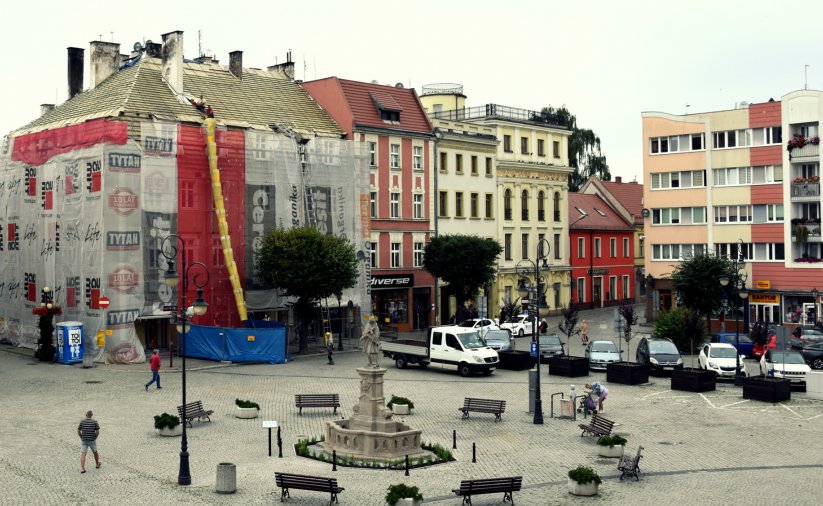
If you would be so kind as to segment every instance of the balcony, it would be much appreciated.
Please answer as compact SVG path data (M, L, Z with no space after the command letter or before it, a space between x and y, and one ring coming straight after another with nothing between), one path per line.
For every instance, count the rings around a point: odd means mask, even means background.
M820 196L820 182L801 182L797 183L793 182L791 185L791 197L792 201L816 201Z
M792 238L793 242L802 243L809 242L810 240L815 241L819 241L821 236L820 231L821 227L819 223L805 223L801 224L793 224L792 229Z
M789 150L789 160L793 163L803 163L817 161L819 160L819 144L809 142L800 147L796 147Z
M538 111L517 108L495 104L486 104L486 105L455 110L434 112L429 113L429 117L433 119L439 119L455 121L461 121L477 119L491 119L495 118L542 124L561 128L565 129L566 127L562 117L558 115L545 115Z

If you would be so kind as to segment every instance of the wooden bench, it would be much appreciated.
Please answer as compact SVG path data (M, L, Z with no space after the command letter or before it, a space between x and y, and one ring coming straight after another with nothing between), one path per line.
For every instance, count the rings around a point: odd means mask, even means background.
M470 480L462 480L459 489L453 489L454 493L459 496L463 496L463 504L471 505L471 496L476 495L504 492L503 502L510 501L513 506L514 504L512 492L520 491L522 483L522 475L517 477L497 478Z
M345 489L338 486L336 478L328 478L305 475L292 474L275 472L276 486L281 488L281 503L289 496L289 489L298 489L314 491L326 492L330 493L330 500L329 504L338 503L337 495Z
M622 456L618 465L618 470L622 472L620 478L621 482L625 476L634 476L638 482L640 477L638 475L640 471L639 466L639 462L642 457L641 452L644 448L639 445L637 453L634 457L625 454Z
M299 409L299 414L302 415L302 409L305 407L333 407L336 414L336 409L340 407L339 398L339 394L295 394L295 404Z
M185 404L185 415L184 413L183 404L177 407L181 419L184 423L188 423L191 428L192 426L192 421L197 418L199 422L205 417L210 423L210 415L213 414L213 410L205 410L200 400L194 402Z
M604 418L598 414L595 414L588 424L578 424L582 431L581 437L587 434L598 436L610 435L614 424L614 422Z
M470 412L476 412L491 413L495 414L495 422L502 420L502 414L505 410L506 400L499 400L472 398L464 398L464 404L462 408L457 409L463 413L462 419L468 418Z

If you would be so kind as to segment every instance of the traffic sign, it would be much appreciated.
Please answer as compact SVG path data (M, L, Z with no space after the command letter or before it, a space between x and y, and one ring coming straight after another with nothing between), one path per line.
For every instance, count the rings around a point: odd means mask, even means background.
M530 356L533 357L537 357L538 355L538 344L537 342L534 342L530 343Z
M100 297L98 303L98 304L101 309L105 309L109 307L110 303L110 299L107 297Z

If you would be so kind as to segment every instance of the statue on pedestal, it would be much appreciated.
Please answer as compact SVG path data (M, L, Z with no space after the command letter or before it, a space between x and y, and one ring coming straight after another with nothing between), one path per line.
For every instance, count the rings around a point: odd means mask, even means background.
M380 349L380 344L379 340L380 332L374 317L371 317L366 325L360 338L361 345L368 358L368 362L367 367L378 368L379 364L378 358Z

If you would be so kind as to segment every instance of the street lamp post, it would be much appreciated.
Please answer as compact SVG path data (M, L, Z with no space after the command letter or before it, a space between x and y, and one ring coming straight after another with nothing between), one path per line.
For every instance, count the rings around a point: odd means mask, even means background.
M748 297L748 292L746 288L747 273L744 269L744 263L742 251L743 242L741 238L738 242L738 257L736 262L734 262L735 272L734 278L725 274L720 276L719 279L721 286L725 287L732 283L732 287L736 290L741 306L741 311L744 306L743 303ZM739 349L739 313L736 301L733 305L735 312L735 341L736 355L735 386L742 386L742 379Z
M524 294L534 294L534 318L532 328L532 342L537 350L536 377L535 400L533 424L544 424L542 409L540 367L541 357L537 333L539 309L541 305L541 278L539 272L541 267L546 270L550 269L547 260L550 250L550 245L547 239L540 239L537 244L537 255L535 261L524 259L517 264L528 262L533 266L534 272L534 280L535 286L531 288L527 286L527 280L520 270L516 268L519 277L518 285L521 296ZM542 283L543 291L545 291L547 283ZM539 264L542 259L542 266Z
M811 324L816 327L817 321L817 309L818 297L819 293L816 287L812 289L811 293L813 300L812 316L812 320Z
M178 481L178 485L191 485L191 479L187 443L186 418L186 335L190 326L188 320L187 295L189 284L189 271L197 266L202 272L196 272L192 280L197 292L197 297L192 306L193 314L202 315L207 312L207 304L203 298L203 289L209 281L209 271L206 265L200 262L195 262L190 265L186 264L185 242L181 237L175 234L171 234L163 240L161 247L161 253L167 261L168 267L164 277L165 284L170 287L177 287L182 274L182 308L172 306L175 313L175 322L180 338L182 357L182 434ZM174 261L182 249L182 253L180 261L181 270L179 275L175 269ZM168 252L166 246L166 241L169 241Z

